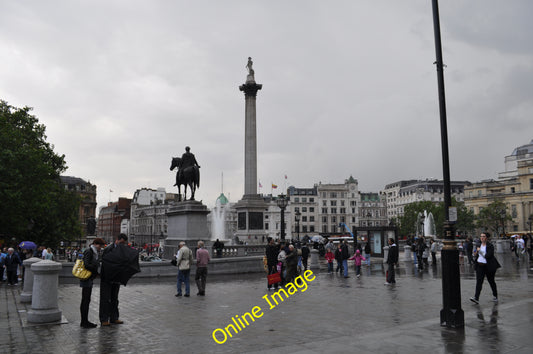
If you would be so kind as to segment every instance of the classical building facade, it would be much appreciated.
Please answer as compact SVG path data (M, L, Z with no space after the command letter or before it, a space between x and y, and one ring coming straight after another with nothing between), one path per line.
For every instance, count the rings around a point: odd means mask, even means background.
M152 244L159 243L168 236L168 221L167 212L172 202L176 200L176 194L166 192L164 188L151 189L149 188L143 188L135 191L132 201L130 212L129 231L128 231L131 242L138 246L143 246L147 244Z
M465 204L475 215L479 214L480 210L496 200L502 201L507 206L507 213L511 215L512 220L507 222L504 226L505 232L524 232L529 231L533 216L533 141L529 144L516 148L511 155L505 157L505 171L499 174L500 180L488 180L477 182L465 188Z
M361 200L359 206L359 227L371 227L388 226L387 210L385 201L381 197L379 193L361 193Z
M81 227L81 239L82 245L85 245L88 233L88 224L95 223L97 201L96 203L97 187L89 182L77 177L65 176L60 176L61 185L67 190L71 191L79 195L81 200L79 210L79 220ZM79 240L79 237L75 238Z
M387 216L389 221L394 218L398 218L403 216L405 206L412 203L421 201L444 202L444 184L442 180L432 179L425 180L405 180L387 184L384 189L380 193L386 204ZM464 187L472 184L467 181L451 181L451 194L457 201L464 201Z

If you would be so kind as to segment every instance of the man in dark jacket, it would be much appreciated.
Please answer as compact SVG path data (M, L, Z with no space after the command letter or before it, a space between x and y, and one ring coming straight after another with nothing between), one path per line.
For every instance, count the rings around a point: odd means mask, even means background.
M5 267L6 269L8 285L15 285L18 283L18 279L17 272L18 268L21 263L20 259L18 255L13 248L9 248L8 253L4 261Z
M297 275L298 255L297 249L295 249L294 245L290 244L289 247L289 252L286 257L287 273L286 279L284 280L288 283L293 281Z
M121 324L124 322L119 319L118 300L119 291L120 287L120 283L111 281L105 277L105 270L102 266L102 275L100 285L100 303L99 314L101 326L110 326L111 323L116 324ZM116 247L120 244L127 244L128 237L124 234L120 234L115 241L115 242L107 246L102 253L102 258L103 258Z
M346 239L342 244L341 248L342 262L344 274L344 278L348 278L348 263L347 261L350 256L349 253L348 245Z
M266 248L265 254L267 258L267 262L268 272L269 276L271 274L277 273L277 267L278 259L277 261L279 250L279 246L275 245L274 240L270 237L268 237L268 244ZM274 283L276 284L273 284L275 289L277 289L279 283ZM267 283L267 286L269 290L271 289L272 285Z
M308 259L310 252L310 251L306 243L304 243L301 249L302 255L302 263L304 267L304 270L307 270L308 263Z
M396 283L395 280L395 266L398 262L398 248L396 244L394 243L394 239L389 237L388 242L389 246L389 250L387 260L388 268L387 273L387 277L385 285L391 285Z

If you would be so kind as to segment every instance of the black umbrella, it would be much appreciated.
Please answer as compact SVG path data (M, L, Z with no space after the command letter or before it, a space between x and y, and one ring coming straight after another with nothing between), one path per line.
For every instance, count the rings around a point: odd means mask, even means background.
M102 258L102 275L101 273L102 280L110 282L117 282L126 285L129 280L132 276L140 271L138 251L126 245L118 244L111 247L110 251L106 252L105 253Z

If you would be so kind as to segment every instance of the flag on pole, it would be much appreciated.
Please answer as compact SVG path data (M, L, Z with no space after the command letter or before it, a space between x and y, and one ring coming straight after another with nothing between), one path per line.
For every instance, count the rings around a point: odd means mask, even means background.
M287 175L285 173L285 179L287 179Z
M278 186L272 183L272 188L274 189L278 188Z
M260 181L259 182L259 188L262 188L262 185Z

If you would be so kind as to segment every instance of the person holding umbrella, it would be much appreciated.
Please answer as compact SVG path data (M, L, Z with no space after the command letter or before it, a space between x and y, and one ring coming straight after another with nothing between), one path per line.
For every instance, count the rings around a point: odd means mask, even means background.
M120 284L125 285L134 273L140 272L138 257L138 251L132 248L127 246L128 236L122 233L117 238L114 243L107 246L102 253L101 281L100 288L100 303L99 314L101 326L110 326L110 324L120 324L125 323L119 319L118 298Z

